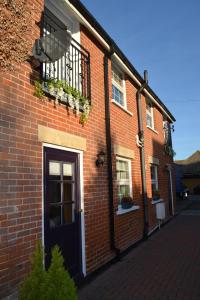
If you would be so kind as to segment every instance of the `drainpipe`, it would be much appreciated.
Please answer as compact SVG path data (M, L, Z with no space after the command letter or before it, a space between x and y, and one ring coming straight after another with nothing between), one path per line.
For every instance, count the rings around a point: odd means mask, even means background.
M141 163L141 167L142 185L143 202L144 206L144 227L143 238L146 239L148 238L148 229L149 225L148 216L148 209L147 192L146 179L145 160L144 141L144 135L143 122L142 113L141 98L141 94L145 87L147 86L148 82L148 74L146 70L144 72L144 81L143 83L137 92L136 96L137 98L138 119L139 133L138 132L139 139L139 143Z
M106 131L106 135L107 153L107 157L108 177L109 199L109 210L110 230L110 242L111 250L116 252L116 258L120 259L120 249L116 247L115 234L114 210L113 187L113 183L112 162L112 143L111 139L110 118L110 107L109 90L109 86L108 65L108 57L105 53L104 58L104 80L105 100L105 111Z

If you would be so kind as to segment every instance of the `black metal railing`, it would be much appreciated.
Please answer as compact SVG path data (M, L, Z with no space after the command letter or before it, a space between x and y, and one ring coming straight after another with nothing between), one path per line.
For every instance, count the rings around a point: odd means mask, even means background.
M66 81L69 86L79 91L81 95L91 100L90 89L90 55L88 51L75 40L72 37L71 43L69 47L66 51L64 55L58 60L52 63L48 62L43 63L42 70L42 79L47 80L52 79ZM45 10L43 18L42 35L44 36L52 33L58 30L67 29L66 26L49 11L46 8Z

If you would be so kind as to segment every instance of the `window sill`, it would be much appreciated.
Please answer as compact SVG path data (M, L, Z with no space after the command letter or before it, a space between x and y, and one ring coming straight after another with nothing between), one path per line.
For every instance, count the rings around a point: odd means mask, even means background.
M112 98L111 102L120 108L125 112L131 116L133 116L133 113L129 111L124 107L118 103L114 100Z
M146 127L151 130L155 133L158 134L158 131L157 131L153 128L147 125Z
M135 205L130 208L128 209L122 209L121 206L119 206L116 212L117 215L120 215L128 213L132 211L138 210L140 207L140 206Z
M163 199L158 199L160 200L154 200L150 203L155 204L163 202Z

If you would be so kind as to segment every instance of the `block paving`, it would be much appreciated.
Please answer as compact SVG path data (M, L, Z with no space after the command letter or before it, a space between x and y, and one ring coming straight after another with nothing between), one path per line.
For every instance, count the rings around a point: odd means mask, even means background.
M80 289L79 294L79 300L176 300L200 300L200 201L194 201L191 205L184 210L175 218L166 225L159 231L154 234L146 241L142 243L119 261L100 274L92 281Z

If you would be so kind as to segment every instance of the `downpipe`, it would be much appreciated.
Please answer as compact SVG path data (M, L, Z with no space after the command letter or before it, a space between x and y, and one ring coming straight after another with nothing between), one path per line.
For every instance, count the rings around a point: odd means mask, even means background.
M144 209L144 224L143 237L145 240L148 239L149 222L148 217L148 209L147 192L146 179L145 160L144 140L144 135L143 122L142 113L141 98L141 94L145 88L148 84L148 74L146 70L144 72L144 81L143 83L137 92L136 96L137 100L138 118L138 123L139 131L138 133L140 153L141 165L142 186L143 201Z
M104 54L104 80L105 102L105 112L106 130L106 134L107 156L108 177L109 199L109 205L110 235L110 246L112 251L115 251L116 255L116 257L119 261L120 257L120 249L116 247L115 232L114 208L113 189L113 183L112 162L112 143L111 139L110 118L110 108L109 91L108 60L108 55Z

